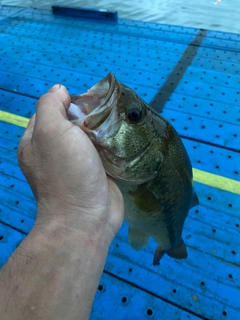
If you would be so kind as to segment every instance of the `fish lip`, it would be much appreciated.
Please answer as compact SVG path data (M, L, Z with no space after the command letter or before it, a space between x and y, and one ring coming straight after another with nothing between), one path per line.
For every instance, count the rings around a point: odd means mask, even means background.
M117 81L115 76L111 73L112 72L108 73L106 77L100 81L105 81L105 79L108 80L109 86L109 90L105 99L100 105L99 108L107 104L110 99L112 96L114 92L116 84Z
M104 122L109 121L109 118L113 110L117 105L118 100L121 93L120 85L115 77L112 73L108 73L102 80L98 82L92 87L84 93L80 95L70 95L71 103L67 113L68 119L74 124L80 127L84 131L93 134L98 132ZM99 137L99 134L96 135Z
M84 93L79 96L80 95L70 95L71 103L75 104L76 101L83 95L87 95L87 93L91 91L94 87L100 86L102 83L107 82L109 86L109 89L105 98L104 99L94 110L102 108L103 106L107 104L114 92L117 81L116 78L113 73L109 72L103 79L98 82L91 88ZM87 113L86 115L88 115Z

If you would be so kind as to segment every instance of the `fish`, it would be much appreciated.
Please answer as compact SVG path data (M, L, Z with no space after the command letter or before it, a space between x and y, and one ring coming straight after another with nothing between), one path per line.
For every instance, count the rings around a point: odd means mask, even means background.
M117 184L123 196L125 213L123 218L128 225L128 241L133 249L142 250L148 243L150 236L158 243L153 258L153 265L157 265L165 254L176 259L183 259L188 257L186 246L183 240L182 235L184 224L190 209L200 203L194 189L191 161L180 137L172 125L163 117L148 106L146 102L129 87L118 81L113 73L110 73L83 94L71 95L71 103L66 115L70 121L81 128L88 136L96 148L101 159L106 172Z

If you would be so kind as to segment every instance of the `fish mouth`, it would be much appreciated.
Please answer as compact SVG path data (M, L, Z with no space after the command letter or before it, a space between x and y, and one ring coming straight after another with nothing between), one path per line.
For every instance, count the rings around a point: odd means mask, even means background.
M109 136L115 133L117 128L113 125L117 123L117 103L120 96L120 86L115 77L111 72L108 75L96 84L85 93L80 95L70 95L71 103L69 108L67 112L67 116L70 121L74 124L78 126L83 130L88 133L92 133L96 137Z
M96 148L102 161L104 167L107 174L113 178L120 181L135 184L140 184L146 182L155 177L157 172L142 172L139 178L134 169L131 174L131 169L135 167L138 162L142 161L148 151L151 141L137 152L130 156L121 157L116 150L115 146L108 145L108 138L112 138L116 136L121 126L123 119L120 114L120 103L118 104L119 99L121 94L122 86L117 80L113 74L110 73L86 92L80 95L74 95L70 96L71 100L70 106L67 112L67 116L70 121L81 128L88 136Z

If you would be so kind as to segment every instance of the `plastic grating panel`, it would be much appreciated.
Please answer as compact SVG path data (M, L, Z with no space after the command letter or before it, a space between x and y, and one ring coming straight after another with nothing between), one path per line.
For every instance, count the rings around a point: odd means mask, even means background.
M131 320L158 319L162 319L168 313L169 319L194 320L199 319L198 317L176 307L178 306L168 305L158 297L140 290L135 286L126 282L124 282L113 276L108 273L104 273L98 288L95 300L96 302L93 308L90 318L94 320L107 319ZM100 311L98 305L103 300L109 302L105 304L101 304L101 309ZM132 274L132 268L129 268L128 273Z
M25 8L14 6L16 7L4 5L0 5L0 20L6 19L6 18L14 16L19 15L22 10L24 15Z
M24 238L25 236L21 233L0 222L0 267L2 266L19 244Z
M239 69L240 62L239 35L135 21L121 20L115 23L100 21L53 17L50 11L8 7L1 11L0 32L0 109L29 118L33 115L38 97L43 94L57 81L67 86L71 93L81 93L98 81L109 71L114 72L118 79L132 88L146 101L155 105L179 132L188 151L194 168L239 181L240 94L239 89L240 80ZM189 258L183 261L176 261L165 256L159 268L151 265L156 244L152 240L145 249L139 252L132 250L127 242L127 227L125 223L110 247L104 274L101 279L92 312L91 319L129 319L238 319L240 307L240 236L240 201L238 195L196 183L196 189L201 204L191 210L184 229L183 237L188 247ZM25 129L1 121L0 148L0 266L2 266L17 246L30 231L35 222L36 206L31 190L18 166L16 153L19 140Z

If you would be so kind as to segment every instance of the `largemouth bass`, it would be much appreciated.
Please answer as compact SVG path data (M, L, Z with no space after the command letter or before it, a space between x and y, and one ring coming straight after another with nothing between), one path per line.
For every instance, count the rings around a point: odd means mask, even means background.
M71 96L71 103L68 113L68 119L85 131L97 149L107 174L113 178L123 194L125 209L125 220L129 226L128 239L131 246L138 251L142 249L147 245L150 235L154 238L158 245L154 255L153 264L158 264L162 256L166 253L171 257L181 259L187 257L187 250L182 238L182 231L189 209L199 203L193 187L192 167L186 150L178 134L169 122L153 110L131 89L118 81L113 74L109 73L106 77L95 85L84 94Z

